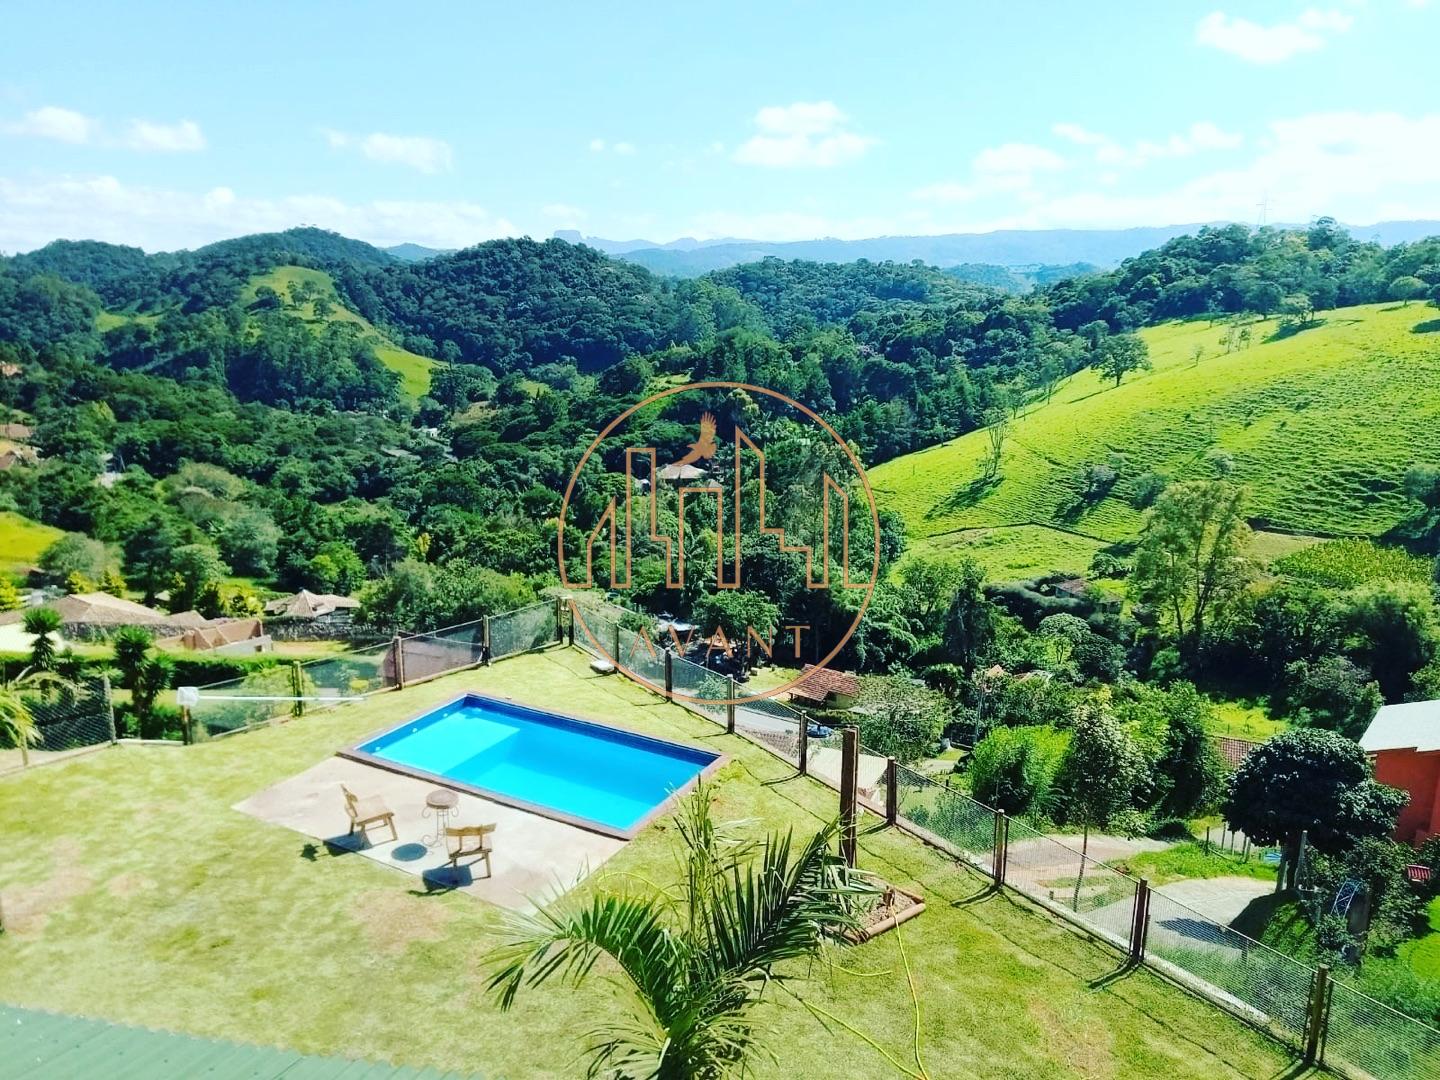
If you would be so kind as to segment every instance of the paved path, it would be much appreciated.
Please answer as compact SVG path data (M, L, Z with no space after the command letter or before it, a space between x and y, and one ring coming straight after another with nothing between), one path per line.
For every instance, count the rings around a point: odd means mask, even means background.
M1168 884L1153 890L1149 936L1151 946L1239 950L1240 940L1237 935L1219 930L1215 924L1226 928L1255 898L1274 892L1274 883L1248 877L1229 876L1209 879L1189 879ZM1086 914L1087 919L1105 924L1116 922L1123 913L1127 918L1134 902L1128 898Z

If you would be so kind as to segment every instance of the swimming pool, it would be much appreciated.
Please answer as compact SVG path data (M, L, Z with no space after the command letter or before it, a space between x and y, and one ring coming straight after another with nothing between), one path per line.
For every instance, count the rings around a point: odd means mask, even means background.
M477 694L467 694L340 753L346 756L437 782L503 803L624 839L630 839L674 795L720 761L721 755Z

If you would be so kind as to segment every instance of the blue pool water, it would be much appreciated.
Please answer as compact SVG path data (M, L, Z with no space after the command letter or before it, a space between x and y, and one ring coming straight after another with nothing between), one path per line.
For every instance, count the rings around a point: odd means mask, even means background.
M635 829L648 814L718 759L719 755L477 695L467 695L355 747L355 751L409 769L445 778L507 801L519 802L604 826L606 830L625 833Z

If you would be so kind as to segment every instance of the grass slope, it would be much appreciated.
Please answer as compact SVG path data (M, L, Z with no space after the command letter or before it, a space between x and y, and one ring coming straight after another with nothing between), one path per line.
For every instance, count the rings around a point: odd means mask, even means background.
M835 795L764 752L622 679L593 676L579 651L559 649L502 663L279 726L195 747L123 747L0 781L0 819L6 822L4 902L10 929L0 937L0 1000L217 1037L509 1078L579 1076L582 1034L624 1008L623 994L597 980L578 990L551 985L524 995L515 1011L501 1015L485 989L485 956L497 941L497 911L465 894L417 894L414 880L368 860L316 852L303 836L235 812L230 806L389 722L473 688L498 693L722 750L733 758L716 780L719 817L810 829L836 812ZM931 1077L1023 1078L1164 1076L1170 1079L1296 1075L1279 1046L1142 968L1117 977L1118 955L1014 897L985 891L983 878L900 833L866 831L861 864L927 895L928 910L901 930L922 1005L918 1041ZM839 955L840 966L816 969L794 987L812 1003L857 1026L902 1061L910 1061L914 1018L896 933ZM878 1054L839 1029L829 1030L778 988L758 1017L778 1060L757 1059L754 1076L791 1078L892 1075ZM603 866L591 882L614 890L673 880L673 833L659 821ZM100 805L104 814L77 813L76 807Z
M0 511L0 573L19 576L36 563L44 550L63 535L62 530L30 520L12 511Z
M881 464L869 473L881 503L903 514L913 543L918 549L971 549L995 571L1083 570L1098 545L1134 538L1143 517L1130 503L1136 478L1151 469L1178 480L1211 475L1206 453L1217 448L1234 456L1233 478L1251 487L1251 517L1280 530L1329 535L1380 535L1405 518L1410 509L1399 485L1406 468L1418 462L1440 464L1440 442L1433 437L1440 414L1440 322L1430 306L1369 305L1328 312L1320 326L1277 339L1275 321L1253 324L1254 346L1225 355L1218 328L1199 320L1143 330L1155 368L1116 386L1089 369L1066 380L1050 402L1034 407L1013 423L998 482L980 480L989 437L982 431ZM1129 461L1106 498L1083 504L1078 474L1085 465L1105 462L1118 453ZM1019 528L1018 549L994 533ZM1191 358L1196 344L1205 351L1198 365Z
M340 304L331 276L323 271L295 266L280 266L266 273L253 277L242 292L241 299L245 305L253 301L257 289L264 284L279 293L286 311L303 319L318 329L326 321L352 322L375 336L374 348L378 360L402 376L402 390L411 398L417 399L429 392L431 370L437 365L436 361L396 346L367 320ZM288 288L293 284L308 283L331 302L332 306L326 319L317 318L312 300L298 306L290 302Z

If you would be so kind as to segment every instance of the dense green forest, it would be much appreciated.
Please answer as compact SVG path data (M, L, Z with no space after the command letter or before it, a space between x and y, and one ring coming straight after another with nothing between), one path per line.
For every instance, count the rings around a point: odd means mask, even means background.
M0 500L26 517L111 544L133 584L153 594L176 574L176 549L212 549L211 576L240 575L274 587L353 591L373 583L369 613L378 625L417 625L468 618L494 601L521 602L554 579L554 514L581 449L610 418L657 387L697 378L759 383L784 392L829 418L868 466L989 424L991 429L1077 371L1093 366L1118 382L1148 362L1135 329L1163 319L1286 312L1297 329L1336 304L1426 298L1440 285L1440 240L1383 249L1322 220L1304 232L1225 226L1178 238L1111 271L1068 278L1016 297L916 264L758 262L679 282L563 241L500 240L417 264L312 228L222 242L192 253L153 256L109 244L61 242L0 263L0 355L15 368L0 384L9 415L33 422L40 464L0 476ZM919 585L889 577L843 661L872 670L951 664L958 648L968 668L1000 644L962 644L968 622L937 623ZM254 278L280 265L323 267L334 279L338 300L414 351L438 359L427 396L411 402L353 323L302 318ZM665 453L683 453L701 409L739 417L746 403L732 394L647 413L641 433ZM1167 644L1162 619L1147 630L1141 622L1082 611L1116 652L1114 663L1145 669ZM745 552L779 604L802 603L793 568L776 550ZM1173 628L1186 667L1231 647L1220 622L1194 642ZM1288 662L1369 656L1338 631ZM904 527L895 515L882 515L886 569L903 561ZM849 618L844 596L803 600L820 626ZM1386 696L1403 696L1430 655L1422 648L1406 671L1381 678ZM814 465L798 452L775 482L804 486ZM603 508L603 485L576 500L581 524L591 525ZM205 593L212 608L244 604L217 586ZM1439 502L1421 476L1413 484L1418 508ZM1419 550L1434 549L1433 527L1409 537ZM1249 680L1268 693L1275 676L1268 668ZM799 437L782 424L769 433L778 442Z

